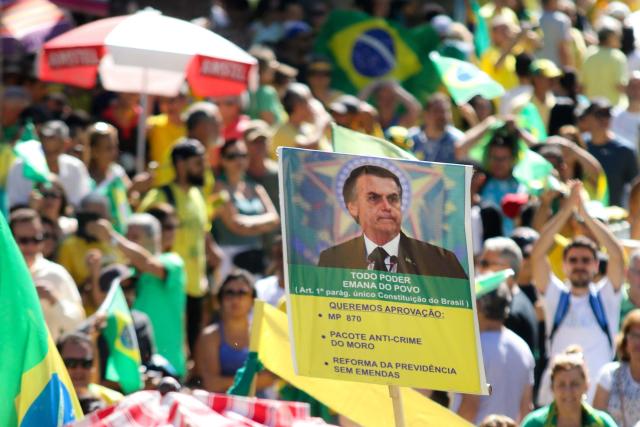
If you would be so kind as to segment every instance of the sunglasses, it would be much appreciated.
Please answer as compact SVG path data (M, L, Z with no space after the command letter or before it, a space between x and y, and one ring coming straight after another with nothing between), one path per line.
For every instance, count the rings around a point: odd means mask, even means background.
M56 192L43 192L41 193L42 197L43 197L47 199L58 199L62 197L62 196L60 193Z
M223 157L228 160L243 159L247 157L248 155L245 153L230 153L223 156Z
M168 223L162 225L162 230L170 231L178 229L180 226L179 224L175 223Z
M248 290L237 290L227 289L222 292L222 296L225 297L243 297L248 295L252 293Z
M64 359L64 361L66 367L71 369L75 368L80 367L84 369L90 369L93 365L93 359L70 358Z
M593 260L593 258L585 257L570 257L568 258L567 259L568 263L573 264L581 263L583 264L587 264L592 262Z
M309 74L310 78L312 76L318 76L329 77L331 76L331 72L329 71L310 71Z
M44 240L44 236L42 235L37 235L39 236L29 237L16 237L16 239L17 243L21 245L36 244L40 243Z

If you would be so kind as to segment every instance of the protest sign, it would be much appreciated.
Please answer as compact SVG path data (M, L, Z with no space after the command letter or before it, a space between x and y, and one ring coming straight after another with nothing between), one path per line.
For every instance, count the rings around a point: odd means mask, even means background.
M280 182L285 250L287 297L296 372L301 375L335 379L487 394L480 347L474 296L469 279L473 276L468 189L472 169L462 166L284 148L280 152Z

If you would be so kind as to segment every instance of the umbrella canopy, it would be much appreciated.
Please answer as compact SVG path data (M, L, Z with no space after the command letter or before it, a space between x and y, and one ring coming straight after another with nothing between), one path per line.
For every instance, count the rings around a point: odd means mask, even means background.
M4 55L18 54L23 52L30 53L37 52L45 41L68 30L73 27L72 23L61 9L47 0L18 0L3 6L0 24L0 33L2 37L2 51Z
M197 96L226 96L240 94L257 83L257 60L243 50L224 38L208 30L185 21L169 17L152 10L145 10L132 15L107 18L78 27L47 42L42 49L38 65L39 75L42 80L67 84L87 88L95 86L98 75L104 88L114 91L169 96L175 96L186 79Z

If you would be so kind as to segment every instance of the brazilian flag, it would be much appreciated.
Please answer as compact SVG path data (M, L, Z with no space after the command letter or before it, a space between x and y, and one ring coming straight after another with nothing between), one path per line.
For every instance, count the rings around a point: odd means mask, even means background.
M474 65L468 62L456 59L441 56L436 52L432 52L429 56L433 62L442 81L456 104L460 105L464 104L477 95L479 95L487 99L493 99L503 95L505 93L503 87Z
M109 348L109 356L107 360L105 377L109 380L119 382L122 389L127 394L141 389L143 384L139 370L141 363L141 358L131 314L121 287L118 283L114 283L108 293L103 303L98 311L106 314L107 325L103 332Z
M0 362L2 384L0 388L0 426L63 426L83 416L71 381L64 364L53 342L46 325L34 284L26 264L13 238L4 216L0 214Z
M337 10L331 13L317 37L315 50L332 59L334 65L332 84L335 88L347 93L356 93L371 82L382 79L392 79L406 83L413 78L412 87L417 85L415 78L423 75L423 59L429 51L436 48L439 42L437 35L429 26L423 26L411 31L383 18L375 18L365 13L356 11ZM425 78L420 80L434 91L437 87L438 82Z

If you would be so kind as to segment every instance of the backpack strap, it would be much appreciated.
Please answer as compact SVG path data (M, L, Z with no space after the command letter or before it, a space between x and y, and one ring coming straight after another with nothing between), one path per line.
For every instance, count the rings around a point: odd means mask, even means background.
M568 312L570 303L570 291L562 291L559 299L554 318L552 330L549 337L549 339L551 342L559 326L566 316Z
M160 191L162 191L168 204L173 205L171 206L176 207L176 202L175 197L170 185L168 184L159 188Z
M600 328L606 335L610 346L613 347L613 342L609 330L608 323L601 298L600 293L596 291L589 291L589 301L590 305L598 324Z

